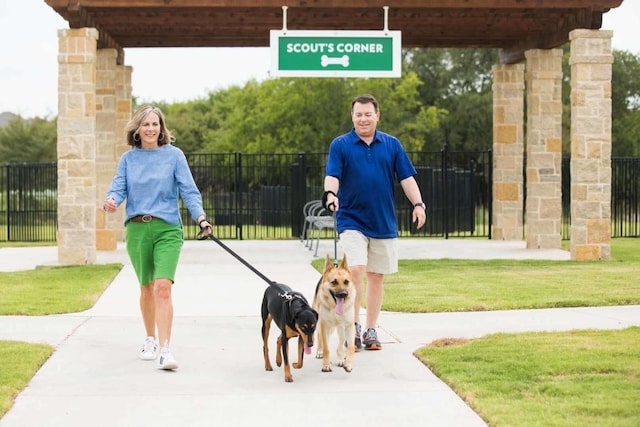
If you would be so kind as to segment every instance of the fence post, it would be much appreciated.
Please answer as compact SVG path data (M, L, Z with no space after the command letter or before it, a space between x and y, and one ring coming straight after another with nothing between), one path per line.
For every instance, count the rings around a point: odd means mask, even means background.
M488 198L487 204L488 202L488 239L491 240L492 238L493 212L493 150L489 148L488 153L489 160L488 165L489 165L488 170L488 186L487 190Z
M291 166L292 199L291 204L291 214L292 236L299 236L302 232L302 226L301 213L305 203L306 203L306 157L305 153L298 153L298 161Z
M447 192L448 188L448 184L447 180L448 170L447 172L448 164L447 160L448 154L448 144L445 142L441 151L441 183L442 181L441 190L442 210L442 214L443 234L445 239L448 239L448 234L449 229L448 224L448 219L450 214L448 209L449 201Z
M234 163L235 169L234 174L236 193L236 197L235 206L233 210L233 214L236 231L236 235L239 240L243 239L241 219L242 219L242 205L243 207L242 198L243 191L242 182L242 157L241 153L237 152L234 155Z
M6 165L6 171L7 177L6 175L7 203L7 240L8 242L12 241L11 230L12 217L11 213L12 209L11 200L11 190L12 186L11 179L11 165Z

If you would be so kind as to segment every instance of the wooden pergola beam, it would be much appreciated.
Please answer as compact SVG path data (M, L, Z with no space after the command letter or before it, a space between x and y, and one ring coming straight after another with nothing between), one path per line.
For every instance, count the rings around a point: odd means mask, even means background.
M267 47L270 42L270 30L283 29L283 6L287 6L287 30L382 30L385 23L383 6L388 6L389 0L317 0L313 2L282 0L44 0L68 22L71 28L92 27L99 31L98 48L114 48L118 50L118 61L124 61L124 47ZM388 28L402 32L402 46L406 48L500 48L502 63L513 63L523 60L525 50L554 48L567 42L569 32L575 29L599 29L602 23L602 14L621 4L623 0L429 0L397 0L390 6L387 16Z

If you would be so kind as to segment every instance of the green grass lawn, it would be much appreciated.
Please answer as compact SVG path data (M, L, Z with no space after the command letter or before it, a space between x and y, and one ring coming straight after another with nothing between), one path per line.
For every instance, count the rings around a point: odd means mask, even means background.
M640 426L640 327L616 331L578 331L554 333L496 334L467 341L453 337L437 341L414 352L418 358L455 391L491 425L527 426ZM597 262L545 261L401 260L399 274L386 276L384 310L404 312L437 312L640 304L640 289L636 279L640 271L640 239L614 239L611 244L612 260ZM120 270L121 265L95 266L53 267L15 273L0 273L0 314L17 314L28 315L83 311L91 307ZM0 341L0 366L11 368L0 370L0 418L9 409L14 399L50 354L53 348L44 345ZM313 261L315 268L322 268L324 259ZM6 380L2 375L3 371L12 371L12 378Z
M31 379L44 362L50 357L54 350L52 346L45 344L39 344L11 341L0 341L0 372L0 418L10 409L17 394L25 388Z
M612 244L612 260L590 262L574 261L514 260L399 260L399 273L385 276L385 294L382 309L386 311L408 312L412 313L520 309L589 306L604 306L640 304L640 280L629 280L640 273L640 239L613 239ZM315 259L312 264L319 272L324 266L324 259Z
M452 260L404 260L400 262L399 273L385 277L385 296L383 310L405 312L476 311L612 305L640 304L640 281L627 280L640 272L640 263L619 261L597 262L584 262L572 261Z
M582 427L586 426L635 427L640 425L640 327L633 327L622 330L608 331L583 330L579 331L508 334L496 334L473 340L439 340L417 351L415 355L460 396L491 426L543 426Z
M13 272L0 272L0 315L43 315L78 312L90 309L122 268L121 264L54 267L43 267L33 270Z

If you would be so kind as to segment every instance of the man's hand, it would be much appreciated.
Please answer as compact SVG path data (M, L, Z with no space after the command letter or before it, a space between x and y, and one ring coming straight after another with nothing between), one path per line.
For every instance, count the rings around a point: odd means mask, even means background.
M425 224L426 220L426 209L421 206L417 205L415 205L413 210L412 217L412 221L416 224L416 228L419 229Z
M323 196L322 203L323 207L328 210L333 212L337 211L339 207L337 195L333 191L329 190L325 191Z

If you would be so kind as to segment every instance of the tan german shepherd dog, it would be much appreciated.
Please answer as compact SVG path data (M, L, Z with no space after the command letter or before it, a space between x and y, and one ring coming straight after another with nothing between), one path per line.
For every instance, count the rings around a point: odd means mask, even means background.
M315 358L323 358L322 372L332 372L328 339L335 329L338 334L338 343L337 352L338 366L343 367L348 372L352 372L352 363L355 351L354 341L355 337L354 312L355 294L355 286L351 279L351 274L347 264L347 259L345 254L341 263L336 267L331 261L327 254L323 273L317 285L312 307L319 313L318 330L318 349Z

